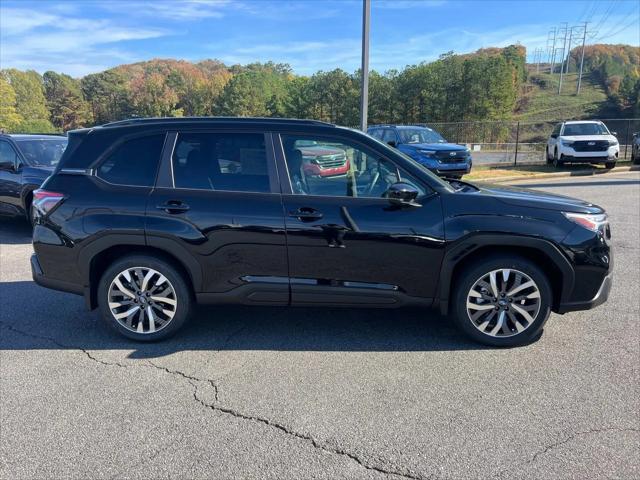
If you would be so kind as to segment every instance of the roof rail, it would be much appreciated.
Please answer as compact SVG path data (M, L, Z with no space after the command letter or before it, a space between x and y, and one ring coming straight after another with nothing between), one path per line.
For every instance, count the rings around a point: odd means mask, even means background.
M287 124L304 124L313 125L336 126L333 124L317 120L306 120L286 118L258 117L223 117L214 116L210 117L159 117L133 118L112 122L102 125L102 127L111 127L142 124L165 123L187 123L192 122L196 123L201 122L239 122L237 123L251 122L260 123L265 122Z

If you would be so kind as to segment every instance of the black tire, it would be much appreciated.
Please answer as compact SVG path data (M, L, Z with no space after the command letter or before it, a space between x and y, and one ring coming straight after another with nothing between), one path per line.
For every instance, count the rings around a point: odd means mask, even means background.
M606 162L605 164L605 168L607 169L611 169L615 167L616 163L617 162Z
M558 156L558 152L557 149L555 149L552 163L555 168L561 168L563 163L561 157Z
M528 344L538 339L545 323L550 315L552 302L552 290L547 276L532 262L526 258L514 255L492 255L487 258L479 260L466 267L456 279L452 287L453 293L451 301L451 315L456 326L470 338L482 344L500 347L514 347ZM533 280L539 292L539 308L535 317L521 333L515 333L510 336L492 336L481 331L476 327L467 310L467 298L471 289L478 280L488 273L500 269L509 269L523 273ZM513 303L506 305L512 308Z
M551 164L553 160L551 156L547 147L545 149L546 164Z
M142 342L151 342L161 340L169 337L176 333L188 320L193 309L194 301L192 291L186 278L171 264L163 259L150 255L137 254L121 258L112 263L105 271L100 280L97 292L98 304L104 321L112 328L125 337ZM140 333L131 330L117 320L109 307L109 290L116 277L126 269L140 267L147 269L152 269L164 276L173 288L176 301L174 314L164 327L150 333Z

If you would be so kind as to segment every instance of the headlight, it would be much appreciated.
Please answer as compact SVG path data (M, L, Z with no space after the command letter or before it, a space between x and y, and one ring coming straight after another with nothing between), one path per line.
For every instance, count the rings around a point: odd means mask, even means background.
M564 146L572 146L574 143L574 141L562 140L561 139L561 144Z
M609 146L615 146L619 145L619 143L617 139L615 140L609 140L608 143L609 141Z
M418 152L419 153L427 156L431 156L435 155L436 151L432 150L423 150L419 149Z
M598 232L600 228L608 223L608 218L606 213L598 214L583 214L567 212L562 212L565 217L569 220L586 228L591 231Z

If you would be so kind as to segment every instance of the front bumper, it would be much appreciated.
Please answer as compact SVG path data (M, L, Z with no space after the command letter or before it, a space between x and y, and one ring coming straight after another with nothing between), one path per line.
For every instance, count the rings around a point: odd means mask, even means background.
M568 302L560 304L557 313L563 314L568 312L592 309L604 303L608 298L612 286L613 276L613 271L606 276L604 278L597 293L591 300L578 302Z

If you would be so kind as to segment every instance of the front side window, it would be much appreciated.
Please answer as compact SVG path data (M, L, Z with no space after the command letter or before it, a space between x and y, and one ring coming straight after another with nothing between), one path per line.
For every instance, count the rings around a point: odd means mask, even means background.
M324 137L317 138L283 134L282 139L289 176L294 194L345 197L382 198L392 184L402 181L413 185L424 195L425 189L419 181L399 169L395 164L366 148L341 139Z
M97 175L109 183L134 186L154 186L156 174L165 138L164 134L154 135L126 140L111 153L107 157L98 169Z
M0 141L0 164L5 168L13 167L17 165L17 156L15 151L9 143L4 141Z
M264 135L255 133L224 133L179 133L172 159L175 188L183 188L228 191L257 192L267 193L271 191L270 187Z

